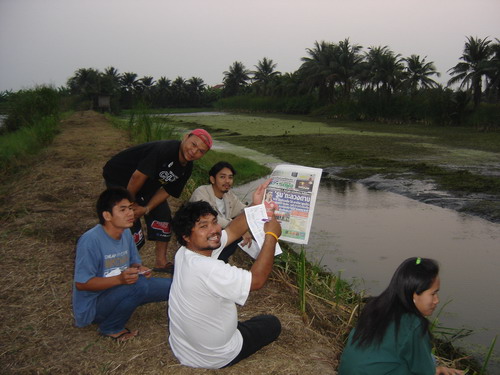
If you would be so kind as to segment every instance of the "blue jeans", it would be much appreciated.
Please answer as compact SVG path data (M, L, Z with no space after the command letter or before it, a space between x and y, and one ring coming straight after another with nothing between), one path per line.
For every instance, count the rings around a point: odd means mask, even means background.
M97 299L96 314L93 323L99 325L99 331L105 335L115 334L123 331L127 322L137 307L147 303L154 302L167 301L172 281L172 278L152 278L148 279L141 275L135 284L116 286L102 292Z

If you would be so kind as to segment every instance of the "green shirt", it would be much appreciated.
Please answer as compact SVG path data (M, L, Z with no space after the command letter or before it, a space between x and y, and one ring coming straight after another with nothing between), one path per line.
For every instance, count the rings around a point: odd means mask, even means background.
M384 374L399 375L434 375L436 370L431 348L429 333L422 334L421 320L416 315L406 314L401 317L399 329L396 338L394 322L389 325L380 345L373 344L362 348L352 343L352 339L355 329L351 331L348 341L341 358L338 375L380 375Z

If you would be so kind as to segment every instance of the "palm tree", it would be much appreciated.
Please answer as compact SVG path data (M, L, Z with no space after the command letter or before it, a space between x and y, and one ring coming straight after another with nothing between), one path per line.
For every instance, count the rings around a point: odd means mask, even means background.
M186 103L188 99L188 96L186 80L183 77L179 76L172 82L172 90L174 105L182 105Z
M131 108L134 104L134 100L137 89L140 83L137 78L137 74L130 72L125 72L121 77L121 101L124 108Z
M448 82L448 86L460 82L460 89L467 86L472 90L474 109L478 106L481 99L482 89L482 82L483 78L488 72L489 59L493 52L489 44L491 41L486 38L484 39L476 38L469 36L465 45L463 53L460 59L463 62L460 62L449 70L450 75L454 76Z
M409 88L412 93L416 92L418 88L430 88L437 87L440 85L435 81L429 76L435 75L440 78L440 73L436 71L435 67L433 62L426 62L426 56L421 60L419 55L412 54L410 57L402 59L406 62L404 85Z
M279 71L275 71L277 64L271 59L265 57L259 61L257 65L255 65L256 70L252 72L253 76L253 84L256 89L257 96L258 94L268 95L269 93L270 84L281 74Z
M275 79L275 83L274 94L282 96L293 96L302 94L300 93L301 82L298 71L291 73L286 73L282 74Z
M233 96L241 93L243 89L247 86L247 81L251 79L249 76L250 72L246 68L243 63L236 61L230 66L228 71L224 71L224 92L226 96Z
M119 91L120 85L121 76L116 68L111 66L106 68L104 72L100 75L101 89L101 94L114 95Z
M486 74L487 78L487 86L485 91L487 95L491 101L496 101L500 100L500 39L495 39L497 43L491 44L492 56L489 62Z
M202 79L198 77L193 77L189 79L188 78L187 82L187 86L186 86L189 97L190 103L195 106L197 106L201 105L203 91L205 90L205 85L203 79Z
M324 41L320 42L316 41L313 49L305 49L309 56L310 57L302 57L301 60L303 62L299 69L299 73L303 81L303 85L311 91L318 89L318 98L320 102L332 101L333 95L333 81L334 73L333 69L334 53L334 48L333 44Z
M75 94L79 94L85 97L90 100L90 105L92 109L94 104L97 99L97 95L99 94L100 90L100 82L99 78L100 74L98 70L93 68L79 68L75 73L73 77L69 78L67 84L71 92Z
M163 76L157 80L155 88L155 105L158 107L166 107L171 104L172 94L171 80Z
M152 98L152 93L155 82L153 77L151 76L145 76L140 79L139 80L139 89L141 93L142 98L145 102L150 103Z
M133 92L138 86L140 82L138 81L137 77L138 77L136 73L129 72L125 72L121 77L121 81L122 89L128 92Z
M369 47L368 51L365 55L366 64L365 65L364 79L370 86L378 91L379 90L388 95L390 95L399 85L403 77L404 66L400 54L396 54L386 46L381 46L377 47Z
M349 97L352 88L361 70L363 59L363 57L360 53L362 46L350 44L349 39L345 39L344 41L340 41L338 45L334 46L335 50L334 56L335 60L336 80L338 81L342 88L343 97Z

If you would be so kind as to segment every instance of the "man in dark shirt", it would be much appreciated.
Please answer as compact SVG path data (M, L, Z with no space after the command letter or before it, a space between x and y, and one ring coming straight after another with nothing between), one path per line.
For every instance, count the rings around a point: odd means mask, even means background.
M135 197L135 204L134 208L136 221L132 230L135 242L140 249L145 241L141 226L140 217L144 216L147 227L148 240L155 241L156 262L154 270L158 272L172 272L173 268L172 263L167 261L167 248L171 233L170 223L171 219L171 213L166 199L170 196L179 197L192 172L193 161L200 159L212 147L212 139L209 133L202 129L195 129L185 135L181 141L169 140L151 142L135 146L120 152L108 161L103 169L103 176L108 187L117 186L126 187Z

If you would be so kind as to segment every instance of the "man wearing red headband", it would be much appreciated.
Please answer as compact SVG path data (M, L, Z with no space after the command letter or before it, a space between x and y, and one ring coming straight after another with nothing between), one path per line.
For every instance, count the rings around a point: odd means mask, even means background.
M208 132L203 129L195 129L184 136L181 141L171 140L154 141L132 147L118 153L107 162L103 169L103 176L108 187L119 186L127 188L135 197L135 222L132 231L135 243L139 249L144 245L145 241L140 219L144 215L147 228L148 239L155 242L156 261L154 271L161 272L173 272L173 264L167 261L167 249L171 234L170 222L172 217L166 199L170 196L178 198L191 174L194 161L200 159L212 146L212 138Z

